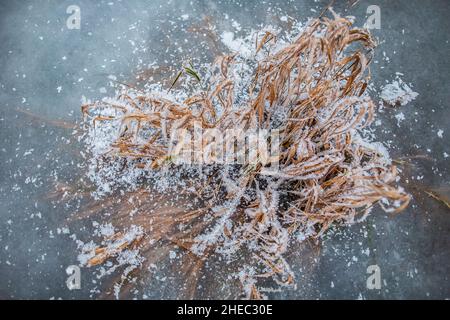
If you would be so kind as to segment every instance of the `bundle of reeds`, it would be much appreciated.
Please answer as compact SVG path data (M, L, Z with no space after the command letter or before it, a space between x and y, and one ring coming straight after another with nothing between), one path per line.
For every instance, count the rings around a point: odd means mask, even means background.
M193 185L204 206L187 213L176 212L172 215L154 213L148 214L147 219L168 220L171 227L182 223L190 226L173 240L192 254L205 260L211 250L233 252L244 248L252 254L249 262L240 275L247 298L261 298L257 279L268 278L283 286L294 285L294 276L283 256L293 239L319 237L333 224L354 222L364 217L378 203L386 212L399 212L407 206L410 198L401 188L394 186L398 172L383 152L362 138L360 132L372 122L375 110L374 104L366 91L370 78L369 68L375 43L368 31L352 27L351 20L335 15L333 19L323 18L312 20L293 41L279 44L276 34L267 31L258 37L252 56L241 57L239 52L217 58L210 75L203 80L203 89L181 93L178 99L169 94L158 94L128 89L112 101L105 100L81 106L87 120L88 130L95 130L96 139L103 140L102 151L94 155L96 169L120 163L121 168L129 167L146 172L180 168L174 164L168 137L175 129L184 129L192 135L194 123L200 123L203 128L215 128L223 131L234 128L280 130L279 153L271 159L258 154L256 163L251 165L208 165L207 178L200 181L187 174L182 189ZM146 238L156 240L163 238L157 224L147 223L145 212L140 219L145 234L129 241L122 241L112 250L97 248L88 264L95 265L113 256L116 251L138 243L145 244ZM250 80L236 79L244 63L252 67ZM214 141L206 141L200 150L209 150ZM278 170L271 170L272 161L279 164ZM145 192L139 196L145 203Z

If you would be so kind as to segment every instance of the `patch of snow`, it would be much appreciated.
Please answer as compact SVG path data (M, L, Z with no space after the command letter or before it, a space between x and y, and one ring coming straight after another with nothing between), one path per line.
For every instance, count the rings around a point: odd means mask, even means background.
M410 87L399 78L391 83L384 86L380 95L380 97L383 101L392 106L400 105L402 106L414 100L418 95L418 93L413 91Z

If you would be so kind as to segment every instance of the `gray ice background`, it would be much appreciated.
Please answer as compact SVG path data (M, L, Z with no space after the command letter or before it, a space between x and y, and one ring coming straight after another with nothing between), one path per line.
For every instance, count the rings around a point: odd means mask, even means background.
M287 15L302 21L317 14L329 1L200 1L120 0L100 1L83 0L55 1L0 1L0 298L64 299L93 297L92 271L82 268L82 289L71 291L66 287L65 267L76 263L76 244L67 236L56 232L73 213L72 208L54 204L48 195L53 189L55 181L83 175L77 142L71 136L73 130L56 127L44 119L63 120L73 123L81 118L80 103L82 96L94 100L114 92L111 74L121 81L139 86L152 79L136 79L136 74L153 64L175 67L184 57L203 62L210 58L206 38L196 37L185 29L192 25L203 25L205 16L210 16L218 34L224 31L236 31L232 21L238 22L244 29L269 24L283 26L280 16ZM360 1L350 9L347 1L336 1L334 7L337 12L356 16L356 25L363 26L368 5L379 5L381 9L381 29L373 32L380 41L373 67L373 80L377 87L394 79L396 71L403 73L402 79L420 94L415 101L400 109L386 109L379 115L382 125L377 128L378 140L388 143L392 158L414 157L404 171L403 186L414 195L414 200L406 211L396 216L389 216L377 210L363 223L347 229L338 229L327 237L319 252L293 248L288 258L297 277L297 289L269 294L272 299L313 299L319 298L382 299L450 298L450 209L424 194L423 190L436 190L450 199L449 159L443 153L450 153L450 43L450 1L442 0ZM137 298L176 298L176 290L171 290L172 282L161 282L159 288L137 294ZM379 291L366 289L367 267L374 264L381 267L382 287ZM69 30L66 26L68 5L78 5L81 9L81 30ZM220 288L202 297L233 298L237 294ZM401 111L407 118L398 125L395 117ZM439 128L444 131L442 139L437 134ZM76 233L83 233L83 225Z

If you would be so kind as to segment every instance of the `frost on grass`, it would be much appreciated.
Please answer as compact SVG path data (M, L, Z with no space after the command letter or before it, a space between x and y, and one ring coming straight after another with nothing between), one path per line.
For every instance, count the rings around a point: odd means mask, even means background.
M352 27L352 21L333 14L333 18L312 19L305 25L295 24L292 33L287 33L271 28L251 32L245 37L237 39L233 33L223 33L221 39L231 52L217 58L213 64L200 66L201 78L191 65L187 73L190 77L182 77L169 88L164 88L159 84L148 85L145 91L125 89L114 97L81 106L85 117L85 143L90 155L88 176L97 187L93 194L100 201L119 194L132 193L135 207L140 211L139 224L123 233L113 233L112 226L104 225L99 232L106 237L101 244L84 244L81 262L87 265L101 265L113 257L120 263L131 259L135 268L140 264L134 250L142 244L150 256L152 246L167 240L204 261L213 253L220 254L230 263L238 263L233 258L247 251L245 262L236 266L241 269L233 276L240 281L247 298L262 298L261 282L271 281L275 287L295 287L295 277L284 254L302 240L321 237L332 225L358 222L365 218L377 203L387 212L399 212L409 204L409 195L396 185L397 171L383 145L365 137L364 131L373 121L375 114L374 103L366 91L370 79L368 70L375 44L368 31ZM257 153L256 164L217 163L198 165L178 164L171 150L170 132L183 128L186 136L195 136L194 123L223 132L229 129L262 130L279 130L278 143L267 138L265 143L270 146L279 145L279 153L273 156ZM158 193L194 194L198 201L197 207L183 211L150 210L148 204L155 189ZM386 87L383 96L388 102L407 103L415 94L404 84L397 82ZM201 154L216 147L216 140L205 139L195 151ZM121 203L111 215L126 215L131 211L128 203ZM172 260L179 256L169 253ZM275 161L278 165L276 170L272 165Z
M139 250L139 244L143 237L143 227L133 225L124 232L116 232L115 228L110 223L106 224L102 224L94 223L95 229L94 235L101 240L97 243L91 241L87 243L77 240L78 247L81 253L78 256L78 260L81 266L91 267L104 264L97 275L97 278L101 278L107 275L114 273L117 269L122 268L122 274L119 282L116 283L114 290L116 296L118 299L118 290L125 281L129 281L128 276L134 270L140 267L145 258L140 255ZM108 259L109 263L104 265Z

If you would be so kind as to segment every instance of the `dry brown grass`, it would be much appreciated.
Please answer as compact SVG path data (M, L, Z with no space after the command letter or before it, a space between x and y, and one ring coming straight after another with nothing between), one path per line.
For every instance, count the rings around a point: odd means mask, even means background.
M118 98L119 104L100 102L82 106L82 112L93 124L120 119L123 129L105 156L111 160L121 158L138 160L139 168L161 169L171 155L165 138L173 130L181 127L191 131L194 122L200 122L204 128L230 129L238 125L246 129L270 129L274 115L282 109L288 110L288 116L281 128L281 152L278 158L281 170L274 172L267 169L269 163L262 161L242 175L236 183L241 191L223 189L218 182L212 203L216 204L226 199L235 199L238 204L233 212L215 212L217 220L224 217L234 222L231 228L225 224L200 223L198 218L212 212L209 205L188 213L152 214L153 222L149 224L150 215L142 214L136 224L144 226L147 234L160 234L160 239L167 238L188 251L202 245L206 248L200 260L206 259L206 253L230 240L238 247L250 242L254 246L252 259L256 263L258 272L247 275L256 281L244 287L248 298L261 298L257 282L261 278L273 279L280 286L294 285L294 276L283 256L294 234L303 233L311 237L319 237L332 225L338 223L351 223L366 215L377 202L388 212L399 212L408 205L411 196L394 186L397 171L395 166L387 165L381 154L354 141L353 130L359 130L370 124L374 115L374 104L368 95L364 94L370 80L369 66L375 43L368 31L353 27L349 20L335 15L334 19L322 18L312 21L307 28L295 41L273 54L269 54L259 63L248 91L250 98L245 108L238 111L232 108L236 98L233 93L234 79L228 71L236 56L232 55L219 57L216 62L217 72L205 90L190 97L182 103L137 92L132 97L125 92ZM203 244L196 237L212 225L221 228L219 241ZM275 42L277 37L267 32L256 46L258 51ZM167 233L181 222L191 224L190 232ZM144 143L136 143L142 130L151 128L153 133ZM110 258L100 247L92 266ZM197 195L203 199L211 199L211 194L204 194L199 187ZM104 109L116 111L115 116L102 116ZM216 115L217 106L224 110L221 116ZM381 203L386 198L393 206ZM329 110L324 119L323 110ZM141 198L145 204L145 192ZM145 238L138 241L145 244Z

